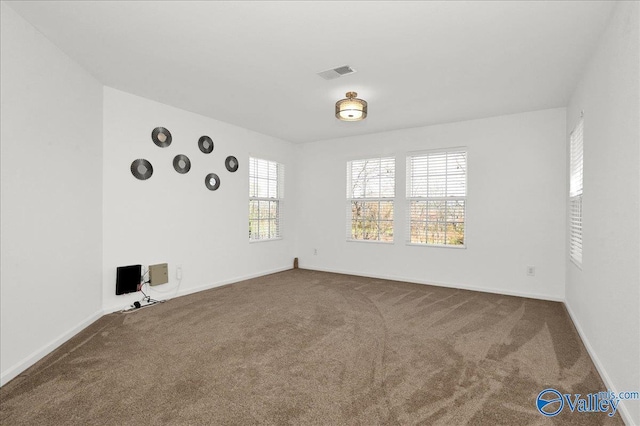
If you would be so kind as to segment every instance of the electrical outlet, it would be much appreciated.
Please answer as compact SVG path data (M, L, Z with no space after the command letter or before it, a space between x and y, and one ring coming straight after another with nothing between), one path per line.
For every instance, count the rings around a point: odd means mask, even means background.
M181 280L182 278L182 268L181 266L177 266L176 271L176 279Z
M535 276L535 266L527 266L527 271L526 269L527 276Z
M318 255L318 249L316 248L314 248L314 255Z

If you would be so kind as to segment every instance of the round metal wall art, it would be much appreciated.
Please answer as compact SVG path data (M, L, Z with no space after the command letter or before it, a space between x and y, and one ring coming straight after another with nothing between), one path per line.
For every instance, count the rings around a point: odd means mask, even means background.
M199 138L198 142L198 146L202 153L208 154L212 152L214 148L214 144L212 140L209 136L203 136Z
M220 180L217 174L213 173L209 173L205 178L205 184L208 189L212 191L214 191L218 189L220 185Z
M173 162L173 166L176 172L180 173L181 174L185 174L189 171L191 167L191 163L189 159L186 155L181 154L174 156Z
M168 129L161 127L156 127L152 132L152 139L154 143L158 146L162 148L167 147L171 144L172 140L172 136Z
M239 166L238 161L235 156L228 156L225 161L225 163L226 169L230 172L235 172L237 171Z
M151 164L148 160L144 159L135 159L131 164L131 172L133 176L140 180L146 180L152 176L153 172L153 168Z

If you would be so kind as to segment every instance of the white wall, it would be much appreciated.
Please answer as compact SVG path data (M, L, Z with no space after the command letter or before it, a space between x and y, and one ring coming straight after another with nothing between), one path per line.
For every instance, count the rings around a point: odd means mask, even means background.
M121 264L169 262L171 283L152 289L152 297L167 298L290 267L294 256L300 257L302 267L561 300L565 297L571 314L607 384L620 391L640 389L640 338L639 113L638 2L621 2L615 9L611 22L566 111L555 109L292 146L288 143L109 88L104 88L5 4L1 4L1 199L0 368L2 385L106 311L117 310L138 299L140 295L115 296L115 268ZM466 250L405 246L405 154L411 151L466 145L469 153L469 188ZM392 244L346 242L346 160L391 154L397 157L396 242ZM251 155L278 161L287 165L284 240L250 244L247 238L247 159ZM566 259L566 131L572 129L581 110L585 111L584 263L582 271ZM147 158L154 164L154 176L146 182L134 179L128 170L132 159ZM175 140L169 148L157 148L149 137L155 126L169 127ZM192 170L185 176L172 171L171 160L180 152L192 159ZM210 156L200 153L195 142L203 133L212 136L217 147ZM216 171L222 179L221 189L213 193L204 188L204 174ZM629 423L640 424L639 404L623 403L623 412ZM232 175L223 167L226 155L234 155L240 160L240 170ZM179 288L174 271L181 264L184 276ZM526 277L526 265L536 266L536 277Z
M153 298L167 298L275 271L292 268L295 239L294 202L291 189L296 175L292 144L202 116L109 88L104 89L104 217L103 228L104 250L103 290L104 310L111 311L120 309L140 298L140 293L115 296L116 266L134 264L168 263L170 283L150 289ZM253 243L248 242L248 159L250 155L280 162L285 165L285 221L282 240ZM152 163L154 170L152 177L145 181L135 180L130 171L131 161L143 157ZM166 127L172 133L173 141L169 147L159 148L152 142L151 131L158 126ZM191 160L191 170L182 176L173 170L172 161L176 154L186 154ZM202 134L213 138L215 148L211 154L202 154L196 144ZM210 172L218 174L221 181L220 189L212 192L205 187L204 178ZM239 171L230 174L223 163L230 154L239 160ZM182 265L183 278L179 288L174 269Z
M575 322L605 381L619 391L640 390L640 265L639 153L640 127L639 10L639 2L621 2L616 5L609 24L569 104L567 111L567 134L572 130L580 116L580 112L584 110L584 185L583 208L583 262L581 270L567 259L567 282L566 301ZM640 424L640 401L623 403L628 424Z
M565 137L565 112L564 108L549 110L332 140L300 145L297 151L297 161L304 170L297 182L296 192L298 203L298 252L301 267L388 278L559 300L564 299L565 199L566 166ZM406 246L405 241L405 160L406 152L460 146L468 147L468 191L466 249ZM395 243L346 242L346 161L352 159L381 156L396 156ZM526 277L526 265L536 266L536 277Z
M101 314L102 118L102 86L3 2L1 6L1 133L1 262L0 367L2 384L18 374L95 319Z

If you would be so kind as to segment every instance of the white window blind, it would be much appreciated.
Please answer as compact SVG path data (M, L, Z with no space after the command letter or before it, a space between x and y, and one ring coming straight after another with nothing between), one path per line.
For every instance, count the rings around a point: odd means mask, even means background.
M393 242L393 224L395 189L395 157L348 161L347 166L347 240L361 240Z
M570 137L570 175L569 196L570 200L569 215L570 243L569 241L570 258L580 266L582 262L582 249L583 245L582 238L582 208L583 186L583 119L581 118L577 124Z
M253 241L275 239L281 238L281 231L283 220L284 176L284 165L271 161L255 158L249 158L249 239Z
M407 181L408 243L417 244L454 246L465 246L465 229L467 186L467 153L462 148L448 151L436 151L407 156Z

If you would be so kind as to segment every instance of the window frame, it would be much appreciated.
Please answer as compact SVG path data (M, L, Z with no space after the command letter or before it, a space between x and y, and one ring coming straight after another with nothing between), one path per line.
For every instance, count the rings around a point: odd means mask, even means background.
M396 166L397 160L395 155L381 155L379 156L362 158L360 157L347 160L346 165L346 186L347 193L346 204L346 241L360 243L387 244L395 244L396 204L397 191ZM365 194L361 197L354 197L353 190L352 168L354 162L378 161L381 170L384 160L391 160L393 165L393 197L387 197L380 196L382 191L382 177L379 175L378 197L369 197ZM378 225L378 234L376 239L353 238L353 212L352 207L354 202L364 202L391 203L392 218L389 220L381 219L380 209L378 209L378 216L376 222ZM380 222L390 222L392 235L391 240L387 241L381 239L380 226Z
M466 249L468 246L468 219L467 215L468 209L469 150L468 147L462 146L452 147L410 152L406 153L406 194L405 207L406 211L405 218L406 222L405 227L405 245L409 246L452 249ZM418 196L412 196L412 192L414 183L412 177L412 158L425 157L429 155L447 153L463 152L465 160L464 187L464 196L442 196L438 197ZM412 203L418 201L441 201L443 202L452 201L456 202L463 201L464 205L463 212L463 244L446 244L422 242L412 242L412 225L411 214ZM445 221L445 234L447 224L452 222ZM428 226L429 221L425 219L425 226Z
M569 136L569 152L568 159L569 163L568 218L568 253L570 261L580 269L582 269L583 259L583 204L584 182L584 115L581 113L580 117ZM576 168L578 160L579 164L578 171ZM578 152L573 151L578 148Z
M248 178L249 206L248 212L249 234L249 243L256 243L283 240L283 227L284 181L285 165L277 161L269 160L255 156L249 156ZM270 224L272 220L277 222L277 232L275 236L271 237L271 230L269 230L269 237L265 238L252 238L252 221L257 221L258 236L259 236L260 220L267 220ZM269 190L267 190L267 196L258 196L257 193L252 194L252 178L255 183L255 191L258 191L257 180L275 181L276 197L269 196ZM266 177L259 174L252 175L253 163L258 161L267 162L266 169L268 171L272 163L276 168L276 172L275 179L272 180L268 172ZM260 204L263 202L269 202L269 215L267 219L260 219ZM257 219L252 219L251 214L253 202L258 202L258 215ZM276 217L271 217L271 203L275 203L277 212Z

